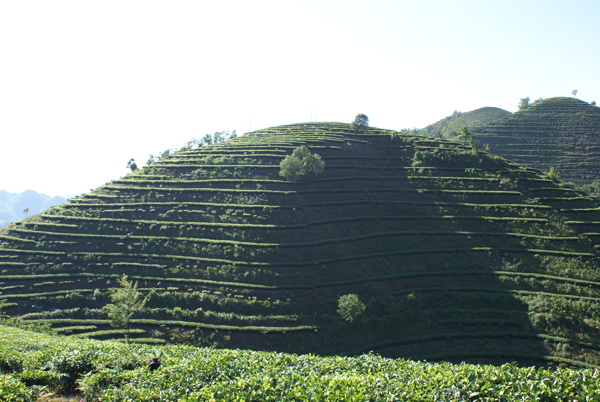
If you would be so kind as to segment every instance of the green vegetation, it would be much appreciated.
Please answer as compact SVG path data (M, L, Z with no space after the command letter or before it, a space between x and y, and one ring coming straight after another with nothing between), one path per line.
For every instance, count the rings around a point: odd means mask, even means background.
M485 107L468 112L463 113L456 111L451 115L443 119L420 130L415 130L421 135L432 137L458 141L457 137L461 134L460 129L467 126L471 131L478 127L507 116L512 113L502 109L493 107Z
M553 168L555 167L550 167L550 168L547 174L548 179L552 180L553 181L558 181L560 177L559 173Z
M301 180L316 176L322 173L324 169L324 163L319 155L310 153L309 149L303 145L293 150L292 154L285 157L280 164L280 170L279 175L293 182L297 182Z
M369 125L369 118L364 114L357 114L354 120L351 124L351 128L353 129L355 133L360 133L364 132Z
M190 144L97 189L4 229L0 234L0 286L6 314L19 319L18 325L47 326L68 338L122 339L127 334L132 347L138 343L175 344L329 355L373 350L382 356L492 364L600 366L600 266L600 204L596 199L550 178L544 173L456 142L370 127L358 133L347 123L303 123L260 130L211 145ZM279 175L282 160L303 146L327 165L319 175L293 182ZM115 296L125 291L122 275L144 304L113 317L129 317L129 329L107 316L107 305L119 306ZM353 294L365 308L350 324L340 317L340 297Z
M111 290L110 297L112 303L108 304L103 307L110 319L113 327L121 328L125 329L125 340L129 339L131 320L134 314L142 310L147 301L148 296L144 297L137 289L137 282L133 283L127 280L127 275L124 274L118 281L122 288Z
M138 168L136 163L134 159L132 157L128 162L126 167L130 169L133 172L135 172Z
M521 98L518 106L520 111L527 109L530 105L530 98L528 97L524 97L526 98Z
M476 143L488 146L490 151L514 161L546 171L553 167L562 180L580 185L590 185L597 179L600 166L600 108L577 99L565 97L539 99L531 104L526 97L527 105L516 113L479 127L470 127Z
M314 400L341 401L399 400L406 401L495 401L499 400L522 401L595 401L600 384L600 370L588 369L518 367L512 363L499 366L417 362L402 359L392 360L369 354L356 357L323 357L238 350L221 350L183 346L157 346L94 341L44 335L0 326L3 336L0 340L0 396L3 401L32 401L40 395L80 395L87 401L112 402L137 401L279 401L283 400L296 401ZM162 365L151 373L147 363L154 357L160 357Z
M466 147L467 142L472 143L473 141L472 133L470 131L466 126L464 126L460 128L460 134L457 138L460 140L464 140L464 144Z
M355 319L363 313L366 307L360 300L357 294L347 294L340 297L338 301L338 309L337 311L344 320L351 323Z

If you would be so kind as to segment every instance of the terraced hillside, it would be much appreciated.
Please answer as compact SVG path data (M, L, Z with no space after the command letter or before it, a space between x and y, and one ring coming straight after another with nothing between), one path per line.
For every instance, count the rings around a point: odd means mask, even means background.
M454 140L460 135L460 129L465 126L472 130L504 117L512 115L511 113L503 109L492 107L484 107L472 111L463 113L456 111L451 115L420 130L418 134L430 137Z
M556 97L535 102L524 110L472 130L474 137L478 143L489 145L491 152L515 161L547 171L552 167L559 173L562 180L573 182L580 185L589 184L600 177L600 108L577 99L565 97Z
M373 128L359 134L343 123L306 123L259 130L220 144L179 152L40 215L5 229L0 238L0 290L7 303L6 312L30 322L48 322L60 333L74 337L121 338L124 330L112 328L102 307L110 302L109 291L123 274L138 282L138 289L149 296L146 306L134 316L131 337L140 342L181 342L215 346L329 354L374 350L386 356L481 362L518 361L524 363L566 362L570 364L600 365L600 273L598 269L599 205L595 200L545 178L540 172L454 143ZM302 144L325 161L325 172L310 180L293 184L279 177L279 162ZM340 295L357 294L367 309L352 322L345 322L337 312Z

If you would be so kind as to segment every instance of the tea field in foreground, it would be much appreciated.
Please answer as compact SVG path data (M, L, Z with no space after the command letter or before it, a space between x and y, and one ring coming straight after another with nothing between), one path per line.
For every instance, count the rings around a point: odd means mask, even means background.
M0 400L8 402L33 401L35 397L44 394L85 396L85 402L100 401L112 402L129 401L166 402L235 401L420 401L597 401L600 396L600 369L590 369L518 367L510 363L499 366L423 362L387 359L370 354L354 357L327 357L241 350L220 350L177 345L154 346L53 336L0 326ZM162 365L150 374L147 364L154 356L161 359Z

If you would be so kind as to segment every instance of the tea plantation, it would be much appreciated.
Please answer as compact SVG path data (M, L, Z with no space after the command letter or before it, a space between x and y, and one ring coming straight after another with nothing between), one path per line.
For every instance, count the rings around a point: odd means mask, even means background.
M548 171L553 168L559 173L562 180L576 183L580 185L589 184L600 176L600 109L596 106L574 98L557 97L536 101L524 110L472 129L474 137L477 143L489 145L490 151L514 161Z
M5 312L27 324L48 324L68 342L76 338L121 339L126 335L135 343L172 343L281 352L358 355L372 350L383 356L456 362L600 367L600 274L598 261L600 206L596 200L546 177L541 171L451 142L374 128L357 130L344 123L305 123L259 130L226 142L177 152L46 212L0 231L0 290ZM105 308L124 273L148 301L131 316L130 327L116 325ZM293 182L279 175L281 161L303 144L325 164L322 174ZM332 383L390 382L392 377L360 377L326 369ZM146 381L134 370L115 375L116 382ZM396 363L375 359L377 365L413 364L422 371L439 370L415 363ZM252 389L261 376L237 382L236 387ZM360 305L339 306L345 295L356 295ZM264 378L264 387L288 387ZM296 365L305 365L304 358L284 357ZM274 355L234 352L274 360ZM89 377L104 389L106 378ZM148 351L154 346L131 346L132 350ZM170 354L191 349L173 347ZM437 366L442 374L451 366Z
M461 141L456 138L460 136L460 128L466 126L472 131L480 127L504 117L510 116L511 112L495 107L484 107L468 112L460 112L456 111L451 115L444 118L419 130L418 134L430 137Z
M120 402L125 401L167 402L172 401L363 401L535 401L596 401L600 396L600 369L587 369L518 367L512 363L499 366L417 362L402 359L392 360L368 354L357 357L323 357L237 350L222 350L176 345L159 346L126 344L108 341L84 340L46 335L0 326L3 335L0 339L0 400L10 402L33 401L37 396L51 395L83 396L86 401ZM160 358L161 366L150 373L148 360Z

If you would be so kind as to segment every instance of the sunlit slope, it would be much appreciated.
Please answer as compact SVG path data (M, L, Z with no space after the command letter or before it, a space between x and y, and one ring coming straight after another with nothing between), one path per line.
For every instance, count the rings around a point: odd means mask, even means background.
M559 172L562 181L570 181L580 184L588 184L600 177L600 108L574 98L558 97L535 102L524 110L472 130L477 143L489 145L491 152L523 164L536 167L547 172L552 167Z
M593 368L542 368L520 367L510 364L499 366L420 362L401 359L388 359L371 354L354 357L327 357L244 350L222 350L175 345L137 345L53 336L0 326L0 401L53 400L80 400L104 402L141 401L181 402L228 401L365 401L417 401L422 402L470 400L545 401L596 401L600 382L600 370ZM148 361L160 357L161 365L154 372L149 372Z
M442 138L452 140L456 140L461 133L460 130L463 127L467 127L471 130L497 120L503 117L509 116L512 114L504 109L493 107L484 107L468 112L462 113L457 111L450 115L420 130L418 134L436 138Z
M133 337L146 342L187 342L220 346L314 353L358 353L372 349L386 356L474 361L541 363L563 360L598 364L598 310L600 278L595 247L600 237L598 203L543 177L541 173L484 153L474 153L458 144L372 128L358 135L342 123L312 123L276 127L251 133L225 143L181 152L2 232L0 261L3 298L14 304L6 309L9 314L25 314L25 320L49 322L62 333L82 337L122 337L122 330L113 329L101 307L109 302L107 289L117 286L116 278L126 273L150 297L145 309L134 316ZM301 144L324 159L325 173L306 182L290 183L279 176L279 162ZM344 322L336 311L340 295L356 293L367 306L364 314L351 323Z

